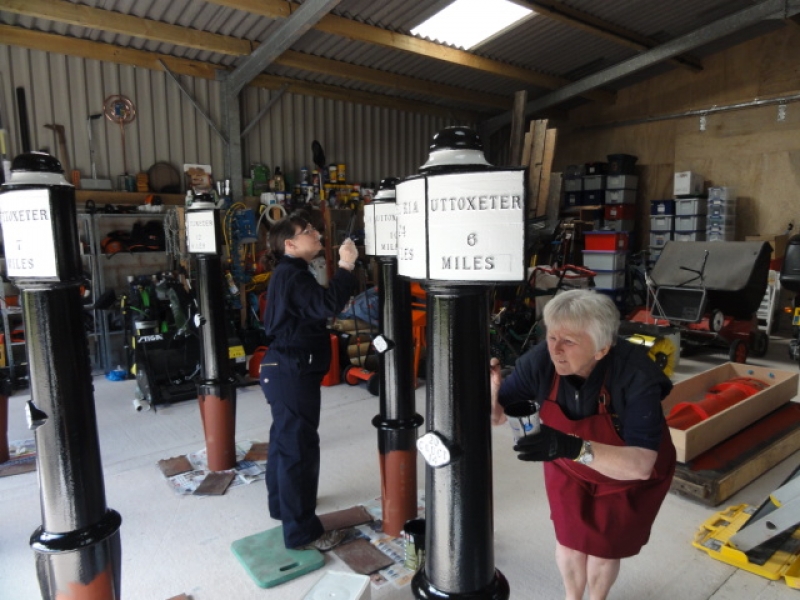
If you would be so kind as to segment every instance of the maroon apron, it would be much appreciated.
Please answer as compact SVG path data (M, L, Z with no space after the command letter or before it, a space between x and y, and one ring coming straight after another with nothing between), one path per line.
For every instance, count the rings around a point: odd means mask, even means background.
M557 540L563 546L594 556L610 559L617 559L636 555L648 541L652 524L669 489L676 465L676 454L666 422L657 459L649 480L615 480L573 460L562 458L544 463L545 483ZM598 402L598 414L575 421L568 419L556 401L559 379L556 373L548 399L542 405L540 414L542 422L555 429L598 443L616 446L625 445L614 426L608 407L610 397L604 384Z

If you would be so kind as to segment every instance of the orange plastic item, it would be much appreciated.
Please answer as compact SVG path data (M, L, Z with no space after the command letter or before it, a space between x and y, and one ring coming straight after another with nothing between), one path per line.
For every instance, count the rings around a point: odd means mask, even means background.
M667 417L667 424L673 429L685 430L714 415L769 387L768 383L754 378L740 377L711 386L706 394L703 400L694 403L690 402L682 402L674 405Z
M414 347L413 350L413 379L414 387L417 387L419 364L423 348L426 346L426 336L427 314L425 310L412 310L412 334Z
M339 355L339 340L337 336L333 334L330 334L331 352L331 360L329 369L322 380L321 385L326 387L341 384L341 369Z
M268 348L269 347L264 346L260 346L256 348L251 357L248 366L248 373L251 378L258 378L259 376L261 362Z

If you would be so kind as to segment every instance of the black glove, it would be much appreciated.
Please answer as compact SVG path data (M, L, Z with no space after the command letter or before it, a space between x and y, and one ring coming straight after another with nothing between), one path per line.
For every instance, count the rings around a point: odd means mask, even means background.
M519 454L518 459L525 461L551 461L558 458L567 458L573 460L579 456L583 443L581 438L563 433L557 430L542 424L538 433L524 437L518 441L514 448Z

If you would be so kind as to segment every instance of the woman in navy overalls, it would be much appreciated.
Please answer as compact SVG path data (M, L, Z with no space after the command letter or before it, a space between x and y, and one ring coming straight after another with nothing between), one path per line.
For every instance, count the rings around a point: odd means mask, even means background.
M545 307L543 316L547 330L546 344L539 344L518 359L514 372L501 383L499 362L492 360L492 423L504 422L503 406L533 398L540 404L541 433L523 438L515 447L521 460L544 461L545 484L557 541L556 561L563 579L567 600L580 600L588 587L590 600L605 600L619 573L621 559L637 554L648 541L652 524L669 489L676 463L675 451L660 403L672 388L671 383L640 346L616 339L620 315L609 297L589 290L574 290L556 295Z
M260 369L260 383L272 413L266 476L270 517L283 522L284 542L287 548L298 549L312 546L320 550L328 550L342 540L341 532L325 532L316 512L316 506L320 464L320 451L318 429L320 421L320 384L330 365L331 349L327 320L341 312L351 296L355 285L354 269L358 251L350 238L339 247L339 265L326 290L318 282L308 266L321 250L320 234L301 216L293 215L274 224L270 230L270 249L278 262L270 277L264 321L268 344Z

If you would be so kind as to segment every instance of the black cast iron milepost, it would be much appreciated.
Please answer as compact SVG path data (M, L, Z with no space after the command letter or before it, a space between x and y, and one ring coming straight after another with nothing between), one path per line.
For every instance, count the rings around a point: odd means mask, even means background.
M415 412L415 384L413 380L411 326L411 295L408 282L399 278L397 272L395 187L400 179L388 178L383 180L374 201L364 207L366 254L377 258L379 265L379 334L374 343L379 355L380 412L372 421L378 432L383 524L384 532L395 537L399 536L406 521L417 518L417 462L415 445L417 429L424 419Z
M428 160L419 173L396 185L398 274L421 282L427 292L428 336L426 414L426 432L416 444L426 461L425 563L412 579L412 591L417 599L507 600L510 593L508 582L494 564L489 371L489 285L497 283L519 283L525 279L524 236L525 177L523 168L494 168L485 160L478 136L469 128L452 126L435 135Z
M121 543L120 538L121 515L107 507L98 437L91 371L80 289L83 279L73 186L64 181L61 165L54 157L39 152L16 156L12 165L12 176L0 192L0 208L8 276L20 288L32 395L27 407L29 427L35 432L42 524L30 537L42 599L113 600L120 598Z
M187 251L195 258L196 290L199 312L194 321L200 331L201 351L201 380L198 385L198 398L206 442L208 464L210 471L218 471L234 468L236 464L235 439L236 389L230 366L224 315L223 275L220 252L222 239L219 216L212 195L197 195L186 212Z

